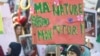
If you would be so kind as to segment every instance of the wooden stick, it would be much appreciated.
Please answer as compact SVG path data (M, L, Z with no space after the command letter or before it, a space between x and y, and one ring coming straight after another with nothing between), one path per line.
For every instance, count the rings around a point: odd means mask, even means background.
M60 56L61 52L60 51L60 46L57 46L56 49L56 56Z

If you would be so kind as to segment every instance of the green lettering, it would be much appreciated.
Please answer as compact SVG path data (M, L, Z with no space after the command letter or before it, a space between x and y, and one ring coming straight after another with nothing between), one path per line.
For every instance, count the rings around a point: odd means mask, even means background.
M64 11L64 9L62 5L60 5L59 9L60 7L60 15L63 15Z
M46 30L48 31L45 31L44 36L45 39L43 40L51 40L52 38L52 34L50 30Z
M68 34L71 34L71 26L68 26L67 29Z
M45 26L49 25L49 19L45 19L41 20L43 21L43 26Z
M77 28L78 27L74 26L72 28L72 32L73 36L75 34L77 34Z
M80 25L81 29L81 33L84 34L85 32L85 25L83 24Z
M61 33L61 29L59 25L58 26L54 26L54 30L56 30L59 35Z
M32 21L32 25L35 25L35 21L33 20L35 20L35 16L31 16Z
M68 4L63 4L65 5L66 13L67 15L68 13Z
M77 15L78 14L77 7L76 5L73 5L72 8L73 15Z
M47 40L51 40L52 38L52 34L51 30L46 30L48 31L40 30L42 31L38 31L38 38L40 39Z
M63 25L63 33L66 34L67 32L67 26L65 25Z
M70 14L73 15L74 15L74 8L73 7L75 6L71 5L70 6Z
M43 18L39 16L31 16L32 20L32 25L36 26L37 27L41 27L50 25L49 24L49 19L47 18Z
M38 39L43 39L44 36L43 31L38 31Z
M82 4L79 4L78 7L79 14L83 14L83 8Z
M34 10L35 8L36 13L41 12L42 14L42 7L41 3L36 4L35 2L34 6Z
M41 27L42 25L42 17L38 16L36 16L36 21L35 19L36 25L37 27Z
M43 4L43 13L51 11L49 9L49 8L48 4L45 2Z
M59 8L59 6L57 6L53 5L53 14L56 15L60 15Z
M74 12L73 5L69 5L69 10L71 15L73 15L73 10Z

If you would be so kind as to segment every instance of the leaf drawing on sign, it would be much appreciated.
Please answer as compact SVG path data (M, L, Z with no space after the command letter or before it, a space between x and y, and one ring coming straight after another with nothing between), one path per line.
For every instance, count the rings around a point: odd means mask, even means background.
M37 27L39 27L48 26L49 22L49 19L40 17L41 16L31 16L32 22L33 25Z
M78 15L77 18L78 21L83 21L83 15Z

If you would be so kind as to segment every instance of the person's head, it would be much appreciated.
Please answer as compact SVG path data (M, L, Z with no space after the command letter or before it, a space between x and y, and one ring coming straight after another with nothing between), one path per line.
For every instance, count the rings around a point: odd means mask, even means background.
M16 35L21 35L22 33L22 26L20 24L16 24L14 28L15 30Z
M11 42L9 45L8 51L8 55L13 56L19 56L19 55L21 51L21 44L15 42Z
M22 25L23 26L25 26L27 22L27 17L22 15L22 11L20 12L20 16L19 14L19 10L18 12L14 12L12 15L13 23L18 23Z
M94 44L90 42L91 43L86 44L86 45L89 49L93 49L94 48Z
M71 46L67 52L67 56L80 56L81 54L81 52L78 46L72 45L74 46Z
M94 48L94 44L92 43L90 43L91 46L90 47L91 49Z

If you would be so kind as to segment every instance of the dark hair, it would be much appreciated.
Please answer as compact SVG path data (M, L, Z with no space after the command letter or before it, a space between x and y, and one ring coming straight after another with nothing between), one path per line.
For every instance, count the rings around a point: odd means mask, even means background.
M94 44L92 43L90 43L92 48L94 48Z
M9 46L11 49L11 54L9 55L14 56L19 56L19 55L21 51L21 44L15 42L11 42Z
M16 24L14 27L15 31L17 27L22 25L18 24Z
M74 45L70 46L72 47L66 52L70 51L75 52L77 55L78 56L82 55L81 54L80 48L78 46Z

